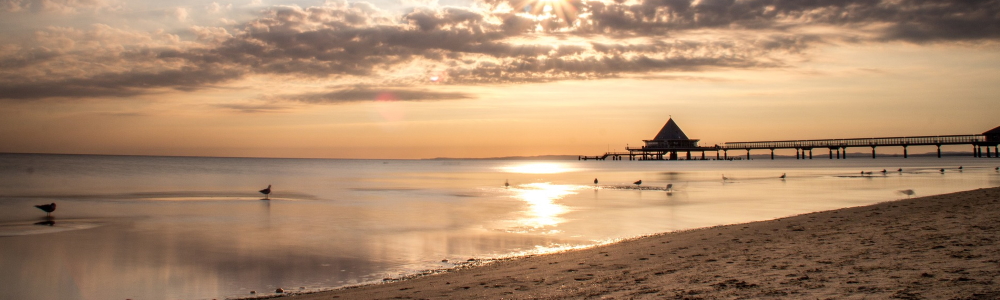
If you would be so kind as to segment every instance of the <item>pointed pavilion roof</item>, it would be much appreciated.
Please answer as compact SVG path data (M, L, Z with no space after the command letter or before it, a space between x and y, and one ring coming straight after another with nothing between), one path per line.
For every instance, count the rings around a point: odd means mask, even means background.
M1000 134L1000 126L999 126L997 127L996 127L983 133L983 135L996 135Z
M673 120L671 117L658 133L653 140L689 140L689 139Z

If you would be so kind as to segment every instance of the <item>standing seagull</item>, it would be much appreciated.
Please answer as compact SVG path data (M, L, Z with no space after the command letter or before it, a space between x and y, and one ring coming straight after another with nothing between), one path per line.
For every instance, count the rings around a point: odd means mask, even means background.
M728 180L730 178L726 177L723 173L722 176L722 178L724 182Z
M668 192L672 192L672 188L673 184L671 183L672 184L667 184L666 187L666 191Z
M510 185L508 180L505 179L505 188L509 188Z
M595 185L597 185L599 181L598 180L596 177L593 182L594 182Z
M46 212L47 214L47 218L56 208L56 204L54 203L50 203L52 204L35 205L35 207L40 209Z
M784 173L778 178L783 179L787 178L786 177L786 174Z
M642 184L642 180L637 180L639 181L635 181L634 184L638 186L640 186Z
M259 191L261 193L265 195L265 198L260 200L271 200L269 199L269 195L271 192L271 185L268 185L268 187Z

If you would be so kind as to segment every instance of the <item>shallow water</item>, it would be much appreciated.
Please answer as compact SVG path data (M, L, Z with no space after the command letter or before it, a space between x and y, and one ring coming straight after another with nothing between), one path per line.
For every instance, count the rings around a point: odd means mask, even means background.
M1000 185L999 158L910 158L719 161L582 161L264 159L0 154L0 282L4 282L1 299L208 299L250 295L252 289L264 295L279 287L289 290L317 290L396 277L427 269L446 268L468 259L543 252L591 245L653 233L758 220L906 198L899 190L913 189L917 197ZM55 202L59 206L50 219L33 205ZM257 190L273 184L271 201L261 201ZM642 179L638 188L631 182Z

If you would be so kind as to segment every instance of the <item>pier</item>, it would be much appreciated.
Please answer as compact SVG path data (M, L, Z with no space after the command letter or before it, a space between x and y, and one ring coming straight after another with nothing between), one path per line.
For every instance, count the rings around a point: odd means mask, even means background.
M876 148L881 147L902 147L904 158L908 158L908 146L937 146L937 157L941 157L941 145L971 145L973 157L1000 158L1000 126L979 134L930 136L892 137L797 140L737 142L727 142L722 145L706 146L698 146L698 139L689 139L672 119L670 118L653 140L644 140L644 146L635 148L626 146L626 152L610 152L597 156L579 156L580 161L593 159L602 160L610 157L614 160L621 160L627 157L630 160L678 160L680 154L685 154L685 160L699 159L706 160L706 152L714 152L717 160L738 158L729 156L729 151L746 151L746 158L750 160L751 150L770 150L770 159L774 159L774 151L778 149L796 149L796 159L813 159L814 155L813 150L827 148L829 159L847 159L847 148L865 147L871 149L871 159L877 158ZM692 159L692 153L701 154Z

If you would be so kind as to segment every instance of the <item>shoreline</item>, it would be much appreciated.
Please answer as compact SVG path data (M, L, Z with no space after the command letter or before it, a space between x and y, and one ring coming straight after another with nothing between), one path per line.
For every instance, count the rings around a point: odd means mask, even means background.
M904 299L945 298L991 299L1000 297L1000 287L994 287L1000 273L1000 186L798 215L771 220L655 234L588 248L556 253L493 260L486 264L423 273L388 282L344 287L332 290L298 294L272 294L237 299L378 299L401 298L426 299L472 298L485 299L562 299L593 298L618 299L795 297L800 298L899 298Z

